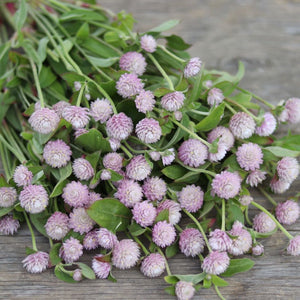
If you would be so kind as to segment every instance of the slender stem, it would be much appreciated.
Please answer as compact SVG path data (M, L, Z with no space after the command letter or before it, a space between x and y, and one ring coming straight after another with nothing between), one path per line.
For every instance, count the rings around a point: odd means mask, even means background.
M49 243L51 249L53 246L53 242L51 238L49 238Z
M130 160L133 156L128 150L125 146L121 145L120 147L126 154L129 158Z
M221 300L226 300L222 295L220 291L219 290L219 289L217 285L214 285L215 289L215 290L217 294Z
M162 49L163 51L176 60L182 63L184 63L187 61L183 59L182 59L173 53L168 50L167 48L162 45L158 45L158 48Z
M245 217L248 224L252 226L253 224L249 218L249 214L248 213L249 209L248 205L245 210Z
M163 256L165 260L166 268L168 276L172 276L172 274L167 260L162 250L158 247L157 248L158 252L162 255L160 256Z
M175 159L176 162L185 168L189 170L198 174L201 173L207 174L214 177L216 176L216 173L213 172L205 169L201 169L189 167L182 163L179 159Z
M12 169L11 171L10 166L7 150L0 141L0 153L1 159L5 174L7 180L9 180L12 176Z
M275 207L277 206L277 202L263 189L260 187L259 186L259 191L272 203Z
M84 90L85 90L85 85L84 83L81 87L80 92L79 92L77 100L76 105L77 106L79 107L81 103Z
M225 231L225 220L226 222L225 213L225 199L222 199L222 221L221 230L224 231Z
M143 244L137 236L135 236L131 235L134 240L139 244L146 256L147 254L147 257L150 253Z
M133 149L125 140L124 142L125 146L132 152L137 153L145 153L145 150L139 150Z
M234 114L236 114L238 112L232 108L228 103L224 102L227 109L229 110Z
M58 202L57 203L57 198L54 198L54 207L55 211L59 211Z
M175 228L181 233L183 230L178 224L175 224Z
M30 222L26 212L24 211L23 213L28 227L30 231L31 235L32 242L32 246L33 250L38 251L36 244L36 241L35 236L33 230L33 229Z
M9 144L7 142L4 138L0 132L0 142L2 142L5 147L16 156L16 157L22 164L25 160L26 162L26 159L22 153L18 153L15 149L14 147L13 147Z
M209 112L204 112L193 109L191 109L190 112L201 115L208 115L211 113Z
M39 100L40 100L41 108L43 108L45 107L45 103L43 95L40 84L39 80L36 66L31 58L29 58L29 59L31 66L34 78L35 84L37 89Z

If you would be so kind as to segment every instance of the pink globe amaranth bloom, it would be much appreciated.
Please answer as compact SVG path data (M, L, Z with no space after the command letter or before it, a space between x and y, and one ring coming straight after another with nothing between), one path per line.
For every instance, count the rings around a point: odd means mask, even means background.
M143 155L137 155L132 158L129 163L126 167L126 176L131 179L139 181L143 180L149 176L151 172L152 168Z
M98 234L97 230L93 230L89 232L85 235L83 242L83 245L84 249L90 250L94 250L94 249L98 248L99 245L98 240Z
M218 152L214 153L209 152L208 157L208 159L212 162L216 162L221 160L226 156L227 150L225 144L219 143L218 143L217 147L217 151Z
M76 239L72 237L71 237L64 242L63 243L59 251L59 256L67 263L72 263L78 260L83 254L83 247L78 239Z
M109 138L110 148L111 146L112 151L117 151L120 147L121 145L120 140L113 138Z
M63 198L65 203L66 203L72 207L78 208L79 207L83 207L89 203L89 191L87 186L80 183L81 182L71 181L73 182L67 184L65 188L63 190L62 198Z
M155 52L157 47L157 43L154 37L146 34L147 35L142 36L140 41L141 43L141 48L147 52L151 53Z
M161 156L162 162L164 166L169 165L175 160L175 152L174 148L169 148L171 149L168 149L163 152L161 152Z
M300 121L300 98L291 98L289 99L288 99L285 105L285 108L287 112L288 116L288 122L294 124L299 123Z
M218 88L213 88L208 92L207 101L210 106L218 106L225 98L222 91Z
M219 138L218 144L220 145L221 144L225 146L226 150L230 150L233 146L235 141L234 137L230 130L228 128L221 126L219 126L215 128L209 133L207 137L207 141L210 143L212 143L217 139Z
M272 134L275 130L277 125L277 122L275 118L272 113L268 112L264 114L264 119L260 126L256 127L256 129L255 133L259 135L260 136L268 136Z
M133 207L134 205L142 200L143 194L141 186L136 182L132 180L124 179L122 180L121 180L118 186L117 191L114 196L119 199L121 203L128 207Z
M123 161L123 157L118 153L107 153L103 158L103 164L105 168L113 170L117 172L119 172L122 168Z
M253 247L252 248L252 255L256 256L260 256L261 255L264 253L264 246L262 244L258 244Z
M190 59L184 69L184 76L185 78L189 78L195 76L200 72L202 64L202 62L199 57L194 57Z
M178 281L175 286L175 293L176 295L178 300L190 300L192 299L194 295L196 290L195 289L192 282L180 281Z
M160 276L165 270L166 266L165 259L161 254L157 253L152 253L146 257L142 262L141 267L140 269L144 276L146 276L152 278Z
M198 186L192 185L188 185L182 189L178 194L178 200L180 204L180 206L190 212L195 212L199 210L202 206L203 204L204 194L200 187Z
M186 165L196 168L205 163L205 161L208 157L208 151L207 146L204 145L201 141L194 139L188 139L182 143L178 150L178 156L181 161Z
M72 152L69 146L63 141L59 139L54 141L49 141L45 146L43 152L43 157L46 163L52 167L55 168L60 168L66 166L68 162L69 162L71 158Z
M207 257L203 260L202 267L203 271L207 273L208 274L214 275L218 275L224 273L228 267L230 262L230 258L229 258L227 253L225 252L214 251L209 253Z
M241 167L247 171L254 171L255 169L259 169L260 166L263 162L263 154L261 149L257 144L251 143L244 143L237 149L236 156L238 162Z
M133 129L133 124L132 119L127 116L122 112L113 116L107 121L106 126L106 130L109 137L112 138L119 140L124 140L128 138L131 133Z
M47 234L51 239L56 240L60 240L64 238L69 231L70 230L69 223L69 217L64 213L57 211L56 211L49 217L45 225L45 227Z
M117 91L119 95L120 95L124 98L130 98L137 95L143 90L144 86L144 85L137 75L133 73L127 73L122 75L119 79L116 84Z
M138 111L144 113L148 112L153 110L155 103L155 98L154 94L150 91L147 91L143 90L136 96L135 100L135 104Z
M179 203L176 202L172 200L166 199L158 205L157 210L157 214L166 209L169 211L169 223L173 225L178 224L181 218L181 212L180 214L181 209Z
M179 244L180 251L185 255L194 257L198 255L203 252L205 244L204 238L203 237L199 230L192 228L187 228L180 233Z
M131 73L134 73L139 76L144 74L147 65L146 61L144 57L141 53L136 52L132 51L134 52L128 52L122 55L119 61L119 65L121 70L127 71Z
M112 107L110 103L107 99L98 99L98 98L93 102L91 103L90 110L90 116L96 121L100 121L100 123L104 123L110 118L113 113L113 111Z
M34 106L34 111L36 111L42 108L41 105L40 101L39 101L35 103Z
M89 207L95 202L102 199L101 194L91 191L89 193L88 201L86 205L85 206L85 207Z
M136 127L135 131L137 136L142 142L150 144L150 143L154 143L160 140L162 133L162 131L158 121L152 118L143 118L145 119L140 120L136 126Z
M65 108L62 113L62 117L71 124L74 129L78 129L83 128L88 124L90 119L89 115L89 111L88 108L75 106L69 106Z
M161 107L168 111L174 112L180 109L184 104L185 96L182 92L176 91L175 92L169 93L163 96L161 100Z
M213 83L212 80L207 80L203 82L203 86L208 89L209 89L213 87Z
M48 196L47 192L43 186L39 185L29 185L25 187L24 187L19 196L20 204L26 211L33 214L42 212L47 207L48 203Z
M151 158L153 161L157 161L160 160L161 156L162 155L158 152L156 151L152 151L150 152L149 153L149 154Z
M94 175L94 170L92 166L89 161L83 158L78 158L74 160L73 165L73 171L76 177L81 180L87 180L91 179Z
M17 232L17 231L20 226L20 225L19 221L13 218L13 216L7 215L2 218L0 218L0 234L7 235L12 235Z
M148 200L154 201L157 200L159 201L163 199L163 198L166 194L167 190L167 186L164 180L158 177L149 177L144 181L143 188L143 192L145 196Z
M30 185L32 182L33 174L26 166L20 165L14 171L13 179L15 183L16 183L18 187Z
M273 193L274 192L276 194L281 194L288 190L291 184L291 183L284 181L281 180L276 177L278 176L274 176L271 181L270 183L270 187Z
M232 116L232 117L229 123L229 126L231 131L235 137L243 139L246 139L250 137L254 134L256 125L254 120L251 116L244 112L239 112Z
M279 180L284 181L288 183L292 183L299 175L299 169L300 171L299 164L296 158L290 157L283 157L277 164L277 172L279 179Z
M182 112L180 111L175 111L174 114L174 116L177 121L181 121L181 120L183 116Z
M70 228L74 230L73 231L77 232L81 234L87 233L92 230L95 224L96 224L95 221L90 218L86 211L84 207L77 207L79 208L74 208L69 217L70 217L69 224Z
M11 187L0 187L0 207L9 207L13 205L16 202L17 198L17 192L15 188Z
M45 252L39 251L37 252L29 255L21 262L23 263L23 267L25 268L27 272L32 273L40 273L46 270L49 264L49 254Z
M300 255L300 235L298 235L296 236L290 240L289 244L287 248L287 253L291 255L296 256Z
M74 87L75 91L79 91L80 90L82 86L80 82L79 81L75 81L74 83Z
M147 202L149 201L142 201L144 202L137 203L132 210L133 215L133 219L141 226L143 227L152 226L155 220L157 214L156 209L153 205L154 204Z
M52 106L52 109L56 112L60 119L61 117L62 119L62 113L65 108L70 106L70 103L69 103L65 101L60 101L58 102Z
M239 201L242 205L247 206L253 201L253 197L252 197L249 195L242 195L239 199Z
M110 180L111 178L111 172L109 170L103 169L105 170L102 170L100 177L100 179L104 181L106 180Z
M253 228L258 232L263 233L267 233L272 231L276 228L276 224L266 213L262 212L256 215L255 216L253 220Z
M140 256L140 251L139 246L137 243L130 239L124 239L117 243L116 244L113 249L112 254L112 264L116 267L120 269L128 269L136 265Z
M241 178L238 173L233 173L226 171L222 171L221 173L216 175L212 182L212 193L217 195L218 197L227 199L235 197L239 192L241 188Z
M167 246L169 246L174 242L176 237L176 233L175 229L173 225L168 223L165 221L160 221L153 226L152 235L152 239L155 244L163 248Z
M106 279L109 275L111 270L111 264L108 262L106 260L104 256L105 255L99 254L95 256L92 261L92 268L98 278L102 279Z
M60 119L56 112L50 109L46 108L42 108L40 109L35 111L30 117L28 121L31 126L33 129L35 131L42 134L49 134L55 131L58 126Z
M82 274L82 273L81 269L75 269L73 273L73 276L72 276L74 280L79 282L80 281L83 279Z
M113 248L118 242L117 236L106 228L100 228L97 232L97 237L99 245L104 248L109 250Z
M284 202L278 204L276 208L276 217L279 222L286 225L290 225L296 222L299 217L300 209L298 203L295 203L297 202L290 200L288 200Z
M74 131L75 140L76 139L80 136L89 132L89 131L83 128L80 128Z
M209 242L210 247L215 251L221 251L221 252L229 250L232 244L232 241L225 231L218 229L216 229L210 233Z
M250 172L248 176L247 175L246 183L250 185L252 187L256 187L266 179L266 175L267 173L263 171L259 170L255 170L251 172Z

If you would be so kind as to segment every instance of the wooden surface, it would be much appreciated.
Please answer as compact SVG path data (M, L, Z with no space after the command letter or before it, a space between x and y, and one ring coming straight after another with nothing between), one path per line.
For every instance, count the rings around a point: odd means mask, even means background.
M296 0L292 1L274 0L265 1L239 0L220 0L214 1L204 0L139 0L104 0L100 3L116 12L124 9L132 13L138 21L137 30L143 31L170 19L178 18L182 20L181 24L172 32L183 36L189 42L194 44L190 52L205 61L206 67L235 71L239 59L246 64L246 75L242 82L242 86L249 89L274 103L292 96L300 96L300 69L299 64L300 42L300 2ZM22 267L21 261L25 256L25 246L30 246L30 238L27 230L23 229L14 237L0 236L0 299L48 299L52 298L71 299L175 299L162 291L166 286L162 277L155 279L146 279L137 268L127 271L114 270L114 274L118 280L116 284L102 280L90 281L86 280L76 285L66 284L56 279L52 270L36 275L26 273ZM300 299L300 258L290 257L285 254L284 249L288 240L280 232L266 240L262 240L266 251L264 256L255 259L255 266L251 271L229 279L230 287L220 288L226 299ZM201 272L198 261L179 255L169 261L173 274L196 273ZM213 289L199 291L194 299L218 299ZM283 200L299 191L300 181L297 180L287 195L275 198ZM38 236L37 240L40 250L48 249L48 243L44 237ZM290 227L291 233L295 234L300 231L300 220L294 225ZM263 203L262 196L255 194L257 201ZM88 263L92 254L84 258ZM293 131L300 132L298 127Z

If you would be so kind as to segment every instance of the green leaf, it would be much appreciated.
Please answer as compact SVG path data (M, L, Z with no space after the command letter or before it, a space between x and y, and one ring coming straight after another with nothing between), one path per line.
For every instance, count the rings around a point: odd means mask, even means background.
M40 72L42 67L42 62L40 57L39 56L39 55L33 46L33 44L29 41L31 40L25 39L22 44L22 46L24 49L27 55L36 63L38 68L38 72Z
M37 53L39 57L41 62L42 62L46 59L47 55L47 45L49 41L48 37L44 37L39 41Z
M0 187L10 187L10 186L7 182L3 174L0 174Z
M249 270L253 267L255 263L251 259L245 258L241 259L231 259L230 262L229 266L225 272L221 274L224 277L230 277L237 273L244 272Z
M161 32L166 31L174 27L179 24L180 20L172 19L174 20L170 20L163 23L158 26L155 27L149 30L149 32Z
M57 183L53 189L53 190L49 197L52 198L56 197L62 194L65 187L69 182L68 180L62 180Z
M66 166L58 169L54 168L51 168L51 172L58 181L62 181L68 178L72 173L72 165L70 161Z
M117 281L117 280L113 275L111 272L110 273L107 279L112 282L116 283Z
M61 265L56 265L55 269L54 270L55 276L59 279L68 283L77 283L70 274L68 274L61 270Z
M97 21L101 22L106 20L106 17L98 12L99 11L94 11L81 8L82 9L75 9L67 12L61 15L59 19L63 22L69 21L76 20L83 22L93 21Z
M20 6L18 10L16 12L13 18L16 26L17 31L20 32L22 28L25 23L27 16L27 7L26 0L20 0Z
M117 172L113 170L109 169L107 170L109 170L111 174L111 179L109 179L113 182L115 182L123 179L123 176Z
M204 279L206 275L203 271L203 273L188 275L179 275L165 276L164 279L167 283L169 283L173 284L177 282L178 281L182 281L191 282L194 284L196 284L204 280ZM176 282L176 278L177 280Z
M164 87L159 87L161 88L157 88L154 92L154 96L157 97L161 97L167 94L173 92L169 89Z
M212 283L211 279L204 278L203 283L203 288L206 288L207 289L211 287Z
M203 206L200 211L200 215L199 218L202 218L212 210L215 204L214 201L205 201Z
M52 265L54 266L62 262L61 258L59 256L59 250L62 244L61 243L57 243L53 245L51 249L49 254L51 266Z
M78 39L85 40L89 37L90 31L89 24L87 23L83 23L81 27L79 29L76 34L76 36Z
M169 258L170 258L176 255L179 251L179 246L177 240L176 242L166 248L166 257Z
M45 88L50 86L56 79L56 76L52 71L50 67L45 67L44 65L41 70L39 75L39 79L41 87L41 88Z
M134 221L128 226L128 229L131 234L131 235L135 236L139 236L144 233L147 229L142 227Z
M228 282L227 282L223 279L215 275L211 275L211 279L213 284L219 287L223 287L228 286Z
M87 56L91 63L93 65L97 67L102 67L104 68L109 67L116 63L119 59L119 57L102 58L90 56Z
M117 111L125 113L128 116L130 116L134 124L136 124L142 119L145 117L145 114L138 112L136 106L135 107L135 102L129 99L128 100L124 100L116 105Z
M85 82L85 78L82 76L76 73L70 72L68 72L61 75L61 76L66 82L67 80L68 85L73 88L74 86L74 82L77 81L81 82Z
M81 233L75 232L72 230L71 229L63 239L62 241L64 242L71 237L72 237L79 240L82 244L84 237L84 235L79 234Z
M287 149L298 151L300 151L300 136L299 134L295 135L292 135L290 132L288 135L274 141L273 145L276 146L280 146Z
M98 56L105 58L116 57L120 55L120 53L110 46L106 44L102 41L90 36L90 38L89 38L82 43L81 44L82 47L88 50Z
M170 284L175 284L180 280L174 275L168 275L170 276L165 276L164 278L165 282L169 283Z
M276 146L272 146L268 147L265 147L265 150L267 150L274 154L275 156L280 157L298 157L300 155L300 151L296 151L287 149L282 147Z
M11 207L1 208L0 209L0 217L1 217L7 214L13 210L14 208L14 206L9 206Z
M26 254L27 255L28 255L36 253L36 250L33 249L29 247L27 247L25 248Z
M183 167L179 165L171 165L161 170L162 173L169 178L174 180L175 179L179 178L186 174L187 170Z
M47 237L48 237L45 227L45 225L47 221L50 216L50 213L43 211L43 212L35 214L30 214L30 219L32 223L37 230L39 232L43 235Z
M91 280L97 279L96 278L94 271L87 265L83 263L77 262L76 263L80 268L82 272L82 275L87 278Z
M186 49L190 48L191 44L186 43L181 37L173 34L174 35L169 36L165 38L167 41L167 47L182 51L182 50L186 50Z
M252 96L251 94L243 93L239 93L231 97L231 99L242 105L247 108L252 109L260 109L260 106L258 104L254 103L251 102L252 98Z
M227 228L231 228L232 224L237 220L244 224L244 216L243 212L239 206L231 199L229 199L227 203L227 214L226 224Z
M169 286L165 288L164 291L168 294L172 296L176 296L175 287L176 286Z
M155 223L162 221L166 221L169 222L169 209L165 209L160 212L158 214L155 219Z

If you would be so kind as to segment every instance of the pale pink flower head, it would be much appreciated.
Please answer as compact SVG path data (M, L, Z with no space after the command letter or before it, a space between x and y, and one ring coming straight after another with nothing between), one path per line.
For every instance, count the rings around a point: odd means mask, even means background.
M87 186L82 184L81 182L71 181L73 182L68 183L64 189L63 190L62 198L63 198L65 203L66 203L72 207L78 208L79 207L84 207L88 202L89 204L89 191Z
M85 235L83 242L83 245L84 249L90 250L94 250L94 249L98 248L99 245L98 240L98 235L97 230L93 230L89 232Z
M142 200L143 194L141 186L136 182L132 180L124 179L122 180L121 180L118 186L117 191L114 196L119 199L121 203L128 207L133 207L134 205Z
M258 232L263 233L267 233L272 231L276 228L276 224L266 213L262 212L261 212L255 216L253 220L253 228Z
M130 98L138 94L143 90L144 86L144 85L141 80L136 74L132 73L125 73L120 77L116 84L117 91L119 95L120 95L124 98Z
M49 217L45 225L45 227L47 234L51 239L56 240L60 240L64 238L69 231L70 230L69 223L69 217L64 213L57 211L56 211Z
M17 232L17 231L20 226L20 225L19 221L13 218L13 216L9 215L7 215L2 218L0 218L0 234L7 235L12 235Z
M181 120L183 116L182 112L180 111L175 111L174 113L174 117L177 121L181 121Z
M166 94L162 97L161 102L162 108L163 108L168 111L174 112L178 110L183 106L185 98L185 95L181 92L177 91Z
M72 125L73 129L76 129L83 128L88 124L90 119L89 115L89 111L88 108L75 106L69 106L65 108L62 113L62 117Z
M74 229L72 230L81 234L87 233L92 230L94 226L96 223L89 216L86 211L84 207L77 207L79 208L74 208L70 215L69 225L71 229Z
M148 112L153 110L155 103L155 97L153 93L151 91L147 90L148 91L143 90L136 96L135 100L135 104L138 111L144 113Z
M132 51L134 52L128 52L122 55L119 61L119 65L121 69L122 70L127 71L131 73L134 73L139 76L144 74L143 73L145 72L147 64L145 59L143 55L140 53L136 52Z
M204 238L203 237L201 233L197 229L193 228L187 228L180 233L179 244L180 251L186 256L190 256L194 257L198 255L203 252L205 244Z
M234 136L238 138L245 139L246 139L252 136L255 131L255 127L256 125L254 120L251 116L244 112L239 112L232 116L232 117L229 124L230 129Z
M29 255L21 262L23 263L23 267L25 268L27 272L32 273L40 273L46 270L49 264L49 254L45 252L39 251L37 252Z
M140 41L141 43L141 48L147 52L151 53L155 52L157 47L157 43L154 37L146 34L142 36Z
M152 278L160 276L165 271L166 265L164 257L160 254L158 253L152 253L146 257L142 262L141 267L140 269L144 276L146 276Z
M119 140L124 140L128 138L131 133L133 129L133 123L131 118L127 116L122 112L113 116L107 121L106 126L106 130L109 137L112 138Z
M247 206L253 201L253 197L252 197L249 195L242 195L239 199L239 201L242 205Z
M290 240L289 244L287 248L287 253L291 255L296 256L300 255L300 235L298 235L296 236Z
M300 98L292 98L288 99L285 105L285 109L287 110L288 118L288 122L295 124L300 122Z
M189 78L195 76L200 72L202 64L202 62L199 57L194 57L190 59L184 69L184 76L185 78Z
M144 182L143 186L143 190L145 197L149 200L153 201L157 200L159 201L163 199L163 198L166 194L167 190L167 186L164 180L158 177L148 177Z
M147 202L149 201L142 201L144 202L137 203L132 210L133 218L140 226L145 227L152 226L155 220L157 214L156 209L153 205L154 204Z
M297 159L292 157L283 157L277 164L277 172L279 179L279 180L284 181L288 183L291 183L298 177L300 168Z
M213 251L228 251L230 248L232 244L232 241L225 231L218 229L216 229L210 233L209 244Z
M208 134L207 140L209 143L213 143L218 137L219 139L218 143L219 145L221 144L225 146L226 150L230 150L233 146L235 141L234 137L230 130L228 128L221 126L219 126L215 128Z
M59 252L59 256L67 263L72 263L78 260L83 254L83 247L78 239L76 239L72 237L71 237L65 241L62 245Z
M277 125L277 122L275 118L272 113L268 112L264 114L264 119L261 125L257 127L255 133L259 135L260 136L268 136L272 134L275 130Z
M230 235L235 236L235 237L232 241L231 247L228 250L229 253L235 256L241 255L248 252L250 249L252 245L252 239L251 235L248 231L243 228L243 224L239 221L235 221L233 225L231 230L229 232Z
M73 171L76 177L81 180L87 180L91 179L94 175L94 170L92 166L89 161L83 158L78 158L74 160L73 165Z
M161 155L162 162L164 166L169 165L175 160L175 152L174 148L172 148L165 150L166 151L160 153Z
M222 91L218 88L212 88L208 93L207 100L208 104L212 107L213 106L218 106L225 98Z
M100 177L100 179L104 181L106 180L110 180L111 178L111 172L109 170L105 169L103 170L102 171Z
M161 154L159 152L155 151L151 151L149 154L151 158L153 161L157 161L160 160L161 156Z
M180 206L190 212L195 212L199 210L202 206L203 205L204 193L199 186L195 186L194 184L192 185L188 185L181 190L182 191L178 193L178 200L180 204Z
M80 281L83 279L82 274L82 273L81 269L75 269L73 273L73 276L72 276L74 280L79 282Z
M123 157L118 153L107 153L103 158L103 164L105 168L114 170L114 171L118 172L122 169Z
M208 157L208 159L212 162L216 162L222 160L225 156L227 152L227 146L226 148L225 144L219 142L217 146L217 151L218 152L214 153L209 152Z
M89 131L84 128L78 128L80 129L76 129L74 132L75 139L76 139L80 136L89 132Z
M180 214L181 209L179 203L176 202L172 200L166 199L158 205L157 210L157 214L166 209L169 211L169 223L173 225L178 224L181 218L181 212Z
M0 187L0 207L9 207L13 205L16 202L17 198L17 192L15 188L11 187Z
M79 91L80 90L82 86L80 82L79 81L75 81L74 83L74 87L75 91Z
M60 119L61 117L62 119L62 114L65 108L71 105L69 104L71 103L69 103L65 101L60 101L58 102L52 106L52 109L56 112Z
M259 170L253 170L255 171L251 171L247 177L246 182L248 184L252 187L256 187L266 179L266 175L267 173L263 171Z
M90 116L96 121L100 121L100 123L104 123L110 118L113 113L113 110L111 105L109 101L108 100L103 98L104 99L97 99L93 102L91 103L90 110Z
M238 162L241 167L247 171L254 171L255 169L259 169L260 166L263 162L263 154L261 149L259 145L252 143L244 143L237 149L236 156Z
M55 131L58 126L60 119L56 112L53 110L46 108L42 108L38 110L37 110L31 115L29 119L29 123L33 129L35 131L42 134L49 134Z
M100 228L97 232L97 238L99 245L105 249L109 249L107 250L113 249L113 248L118 242L117 236L106 228Z
M263 254L264 252L264 246L262 244L258 244L256 245L253 247L252 247L251 251L252 249L252 255L257 256L259 256Z
M299 217L300 210L299 206L297 202L290 200L288 200L284 202L278 204L276 208L276 214L277 220L281 223L286 225L290 225L296 222Z
M137 155L132 158L129 163L126 167L126 176L131 179L139 181L143 180L149 176L151 172L152 168L143 155Z
M194 296L196 290L195 289L192 282L180 281L178 281L175 286L175 293L177 297L178 300L191 300Z
M141 120L140 120L136 126L135 133L136 131L137 136L142 142L150 144L150 143L154 143L160 140L162 133L162 131L158 121L152 118L145 118Z
M160 247L165 248L163 247L169 246L174 242L176 237L176 233L175 229L173 225L164 221L160 221L154 225L152 232L152 239L154 243Z
M281 194L288 190L291 184L290 182L284 181L277 178L277 176L274 176L271 181L270 183L270 187L273 193L277 194Z
M98 279L105 279L109 276L111 269L111 264L107 261L106 260L102 254L99 254L95 256L92 261L92 268L96 275Z
M18 187L25 186L26 186L32 183L33 173L30 171L29 171L27 167L22 165L19 165L15 170L14 172L13 179L15 183L16 183Z
M230 258L229 258L227 253L225 252L213 251L208 254L203 261L202 266L203 271L207 273L208 274L214 275L218 275L224 273L228 267L230 262Z
M207 80L203 82L203 86L208 89L209 89L213 87L213 83L212 80Z
M120 147L121 145L120 140L119 140L115 138L109 138L110 148L111 146L112 151L117 151Z

